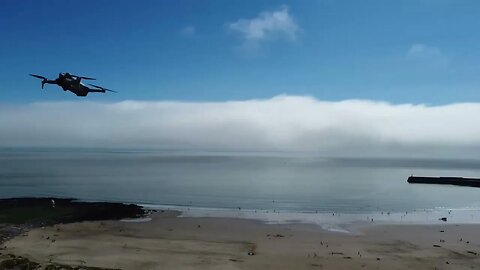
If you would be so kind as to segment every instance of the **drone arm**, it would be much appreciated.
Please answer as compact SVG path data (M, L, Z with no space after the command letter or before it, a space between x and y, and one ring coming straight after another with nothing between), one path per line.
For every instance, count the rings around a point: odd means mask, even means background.
M42 89L43 89L45 84L57 84L56 80L50 80L46 79L42 81Z

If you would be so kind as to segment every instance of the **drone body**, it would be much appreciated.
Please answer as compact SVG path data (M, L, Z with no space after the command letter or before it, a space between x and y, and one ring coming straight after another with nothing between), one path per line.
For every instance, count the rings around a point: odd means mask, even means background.
M87 80L96 80L93 78L85 77L74 75L67 73L59 73L58 79L53 80L49 80L45 77L39 75L29 74L32 76L37 78L42 79L42 90L45 84L55 84L61 87L65 91L70 91L76 95L84 97L88 95L88 93L97 92L104 93L107 91L111 92L115 92L115 91L98 86L92 84L88 84L92 87L85 86L81 81L82 79Z

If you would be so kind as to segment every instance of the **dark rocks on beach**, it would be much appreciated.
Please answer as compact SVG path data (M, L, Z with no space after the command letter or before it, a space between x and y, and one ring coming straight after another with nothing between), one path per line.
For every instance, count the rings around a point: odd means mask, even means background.
M36 269L39 267L39 263L33 262L25 258L9 258L11 259L6 259L0 262L0 269Z
M447 221L447 217L443 217L441 218L438 219L445 222Z
M71 266L62 264L50 263L46 264L48 265L43 265L39 263L30 260L21 256L16 256L12 254L8 254L8 256L0 257L0 270L31 270L35 269L52 270L118 270L120 269L101 268L97 267L81 266Z
M0 217L0 223L13 224L23 224L27 223L38 226L51 225L59 223L68 223L84 221L111 220L127 218L135 218L144 216L146 213L144 209L138 205L130 204L103 202L82 202L71 199L45 198L14 198L10 199L0 199L0 210L2 214ZM52 207L51 200L55 200L55 207Z
M8 240L27 231L29 228L48 226L61 223L69 223L85 221L110 220L114 220L126 218L136 218L145 216L146 212L143 208L137 205L131 204L100 202L82 202L71 199L49 198L13 198L9 199L0 199L0 231L0 243ZM55 207L52 207L52 200L55 200Z
M255 255L255 253L251 251L247 253L250 257L251 256Z

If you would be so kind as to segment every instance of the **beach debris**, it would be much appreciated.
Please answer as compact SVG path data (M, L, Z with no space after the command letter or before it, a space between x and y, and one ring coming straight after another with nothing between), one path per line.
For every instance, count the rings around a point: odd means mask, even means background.
M447 260L446 263L446 264L450 264Z
M276 235L269 234L265 235L268 237L282 238L285 236L281 234L274 234Z
M197 225L197 228L201 228L201 225Z
M342 258L347 259L351 259L353 258L349 256L345 256Z
M447 217L443 217L441 218L438 219L445 222L447 221Z
M477 255L477 252L472 251L468 251L466 252L473 255Z
M441 239L440 240L441 243L445 243L445 240Z
M438 245L437 246L436 244L432 246L435 247L440 248L442 246Z
M376 260L379 261L382 259L377 257Z
M471 241L466 241L467 244L471 243L469 242Z
M331 252L331 255L344 255L344 253L342 252Z
M252 256L256 254L252 251L250 251L246 254L250 256Z

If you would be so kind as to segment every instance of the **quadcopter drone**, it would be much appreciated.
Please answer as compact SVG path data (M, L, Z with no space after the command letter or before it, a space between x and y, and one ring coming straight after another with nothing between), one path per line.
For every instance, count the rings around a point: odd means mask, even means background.
M65 91L70 91L78 96L82 96L82 97L86 96L90 93L94 92L105 93L106 91L113 92L117 92L112 90L99 86L91 84L86 85L81 82L81 80L95 80L94 78L79 76L68 73L59 73L59 77L54 80L50 80L45 77L39 75L31 74L30 75L37 78L42 79L41 85L43 90L45 84L55 84L61 87Z

